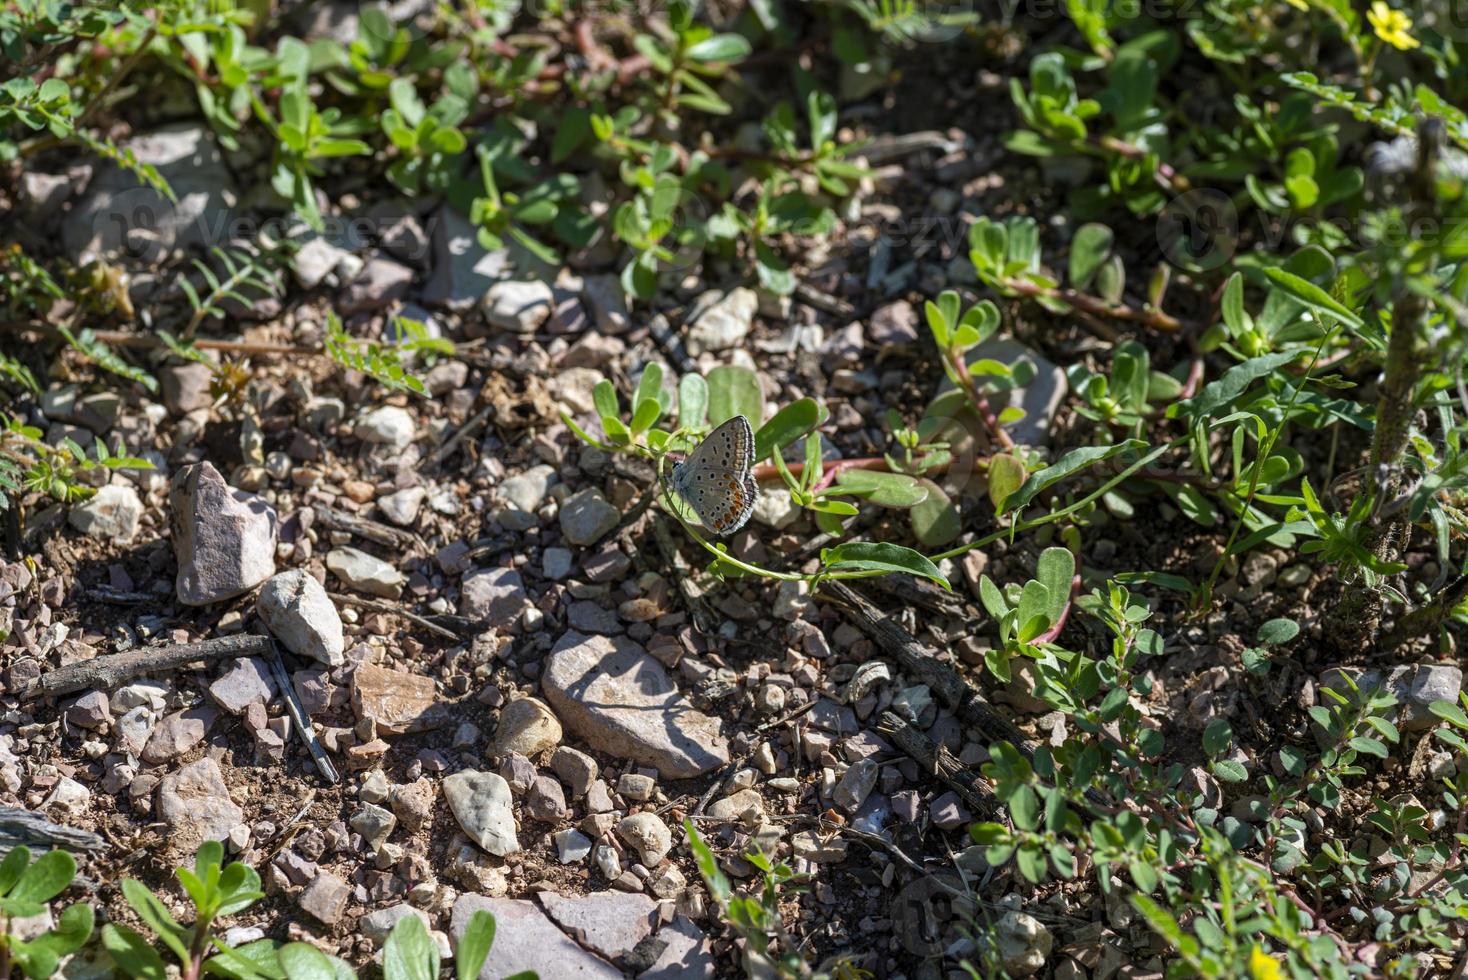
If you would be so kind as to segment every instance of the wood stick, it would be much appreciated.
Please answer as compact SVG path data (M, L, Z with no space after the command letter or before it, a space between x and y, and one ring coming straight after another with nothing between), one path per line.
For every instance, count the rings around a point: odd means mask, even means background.
M328 597L338 603L352 605L370 610L400 617L436 635L452 640L460 640L464 637L450 629L425 617L412 612L394 603L382 600L341 593L328 593Z
M94 833L54 823L39 814L22 808L0 807L0 852L8 853L15 846L24 846L32 850L48 850L59 847L69 850L103 850L109 846L105 839Z
M935 777L955 791L976 813L992 817L1000 811L999 801L983 782L982 778L952 756L947 748L934 742L910 723L890 711L882 713L877 728L878 732L891 740L895 746L913 758L925 772Z
M1033 746L1013 724L998 714L983 696L974 689L953 669L940 661L901 626L874 606L864 597L840 581L827 581L821 586L848 606L857 625L885 651L896 659L902 671L930 688L939 701L955 713L960 721L977 729L988 738L1011 742L1029 758L1033 756Z
M405 552L425 549L422 543L415 534L321 504L313 504L313 509L319 522L327 529L343 531L364 539Z
M66 666L49 672L29 684L20 694L22 701L66 694L85 689L112 689L134 678L151 672L169 670L191 663L270 655L274 642L267 636L244 634L206 640L196 643L148 647L100 657Z
M272 642L268 659L279 690L296 729L311 755L320 774L329 783L334 785L340 782L340 777L316 736L309 717L299 699L291 679L286 670L278 649Z

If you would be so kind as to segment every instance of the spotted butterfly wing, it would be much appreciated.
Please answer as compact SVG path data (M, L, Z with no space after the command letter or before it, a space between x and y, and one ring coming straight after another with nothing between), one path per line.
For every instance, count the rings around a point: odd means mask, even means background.
M731 418L713 430L691 454L674 468L671 481L674 489L694 510L705 527L720 537L731 534L747 524L759 492L751 470L754 460L754 435L747 417L740 415Z

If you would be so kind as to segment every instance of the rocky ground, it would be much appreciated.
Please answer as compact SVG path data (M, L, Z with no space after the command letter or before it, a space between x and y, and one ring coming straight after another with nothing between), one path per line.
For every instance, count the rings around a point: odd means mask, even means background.
M692 978L737 975L738 952L700 882L681 824L689 816L736 877L755 872L740 856L756 844L809 877L784 897L785 921L812 960L843 952L878 977L944 976L943 949L963 954L965 918L995 920L1011 974L1101 979L1155 974L1158 948L1128 906L1079 887L1036 891L968 845L966 800L876 729L889 709L970 767L985 761L985 747L931 691L893 666L876 684L853 684L856 668L886 656L841 606L775 584L698 581L702 560L671 525L672 552L659 545L656 513L635 508L653 481L647 468L579 443L558 416L562 408L591 428L591 387L605 376L625 392L654 360L676 375L729 362L759 369L771 404L811 394L830 406L832 451L869 456L888 447L882 412L924 405L942 377L925 350L919 305L938 288L971 282L961 228L968 215L1023 210L1033 171L993 169L989 136L953 131L875 134L871 191L834 246L809 255L801 292L782 301L692 270L663 311L630 310L613 275L571 266L552 279L518 279L451 208L336 190L335 212L364 220L355 230L311 239L290 261L288 289L205 329L207 337L241 339L249 381L222 394L203 365L163 365L156 397L58 355L44 397L9 408L54 440L101 438L154 465L110 474L88 502L29 513L21 551L0 568L4 717L0 721L0 799L106 839L81 865L104 915L133 922L117 882L137 876L182 909L170 872L204 839L224 838L232 857L259 868L269 899L229 922L228 939L306 937L360 965L370 961L397 918L423 916L447 954L470 912L487 907L500 923L485 977L536 968L542 977ZM156 255L205 243L199 228L251 213L250 180L197 124L170 124L129 143L173 181L181 203L164 224L120 236L106 217L150 197L104 164L74 163L25 173L17 206L29 235L75 256L130 253L133 302L144 320L178 317L182 298ZM1148 705L1163 728L1194 730L1238 708L1259 740L1312 703L1316 679L1285 676L1267 708L1228 682L1252 626L1274 615L1308 615L1313 570L1285 553L1257 551L1232 572L1213 620L1172 625ZM1016 684L998 688L977 669L993 636L975 597L980 574L1016 580L1047 542L1044 534L949 563L956 593L866 591L1037 742L1063 739L1065 720ZM321 359L265 353L273 345L318 345L328 307L359 337L382 337L395 313L461 342L458 354L419 363L430 397L397 394ZM115 687L26 700L26 689L49 672L107 654L249 634L277 638L284 676L267 654L154 672ZM1084 542L1085 567L1102 573L1147 568L1193 574L1212 565L1219 543L1163 504L1146 525L1114 520ZM1095 343L1080 329L1014 318L1040 374L1023 394L1028 442L1060 448L1074 437L1062 371ZM780 493L768 492L731 548L754 561L797 553L816 533ZM1456 696L1462 673L1446 665L1396 680L1415 704ZM328 781L291 717L293 695L339 780ZM892 243L895 222L961 229ZM907 526L879 513L871 536L903 538Z

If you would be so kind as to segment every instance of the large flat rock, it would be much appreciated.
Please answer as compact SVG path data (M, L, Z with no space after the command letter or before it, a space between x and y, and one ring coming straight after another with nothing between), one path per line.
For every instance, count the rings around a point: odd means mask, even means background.
M496 920L496 939L479 975L482 980L497 980L530 969L548 980L625 980L622 972L584 949L553 923L533 901L465 894L456 901L452 912L450 932L456 950L473 913L481 908L490 912Z
M729 763L727 743L719 732L718 721L693 708L677 689L662 665L633 641L624 637L590 636L568 631L552 649L543 679L545 696L564 726L595 748L656 769L665 779L693 778Z

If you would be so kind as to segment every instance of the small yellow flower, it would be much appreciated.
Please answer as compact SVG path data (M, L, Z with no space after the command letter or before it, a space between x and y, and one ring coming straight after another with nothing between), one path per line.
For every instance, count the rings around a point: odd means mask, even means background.
M1308 12L1310 8L1307 0L1286 0L1290 5L1302 11Z
M1251 980L1282 980L1284 974L1280 962L1264 951L1262 947L1256 944L1251 951L1248 968Z
M1419 46L1420 42L1411 35L1412 20L1406 13L1392 8L1383 0L1374 0L1367 14L1367 18L1378 38L1400 50L1408 50Z

